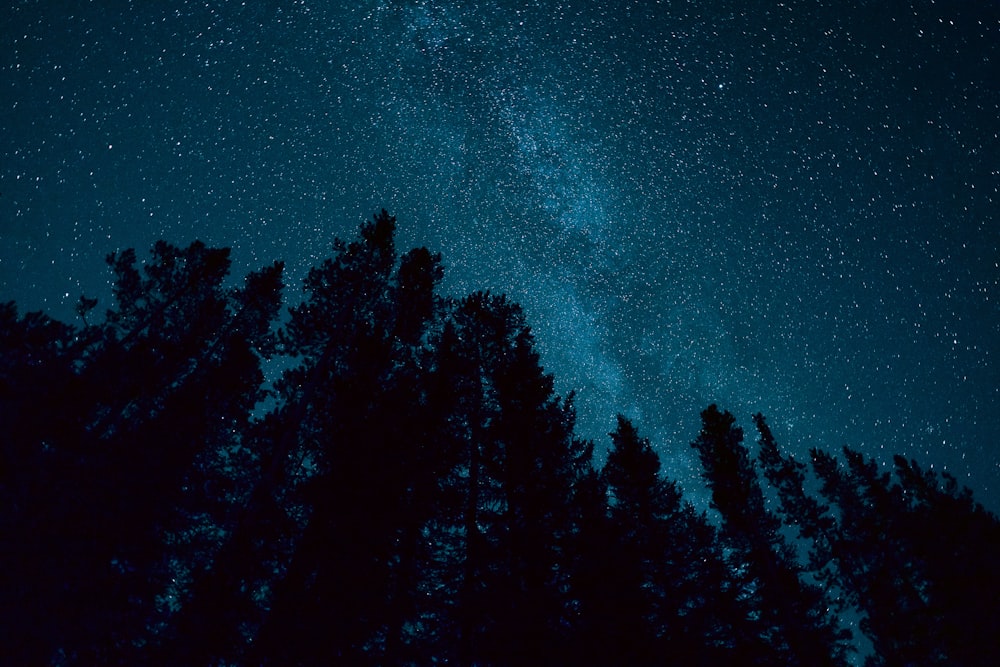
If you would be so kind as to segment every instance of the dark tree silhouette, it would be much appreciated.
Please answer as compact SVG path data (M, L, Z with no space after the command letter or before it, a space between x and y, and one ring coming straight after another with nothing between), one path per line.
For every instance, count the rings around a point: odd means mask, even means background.
M870 665L987 665L1000 653L999 522L951 478L897 457L891 473L846 447L842 460L813 449L810 467L781 452L763 416L755 415L761 450L754 461L731 414L710 405L695 443L718 519L696 511L662 470L655 450L627 419L619 417L605 465L594 470L593 445L576 437L573 398L556 396L521 307L503 297L479 291L459 300L439 297L442 258L421 247L399 256L395 246L395 219L383 210L306 275L303 296L278 326L283 266L277 262L228 288L229 250L157 243L144 264L131 249L110 255L114 301L100 318L92 298L79 298L80 328L0 303L0 626L0 663L47 665L575 665L844 665L843 614L857 614L873 646ZM283 372L268 386L261 363L271 358ZM768 510L769 493L781 510Z
M573 531L573 484L589 467L590 447L573 437L574 414L571 398L564 401L553 395L552 378L543 372L521 309L503 298L477 292L458 304L448 322L442 344L442 363L459 394L449 421L459 427L453 434L461 457L447 484L452 501L450 514L458 540L457 603L451 623L459 639L458 658L461 664L549 664L564 641L569 602L564 591L567 574L560 565L565 547Z
M960 490L954 477L923 470L914 462L895 456L895 478L855 451L844 448L844 463L820 451L813 450L813 467L822 484L820 492L832 507L825 537L814 541L814 550L835 565L829 576L865 614L862 626L876 649L869 665L988 665L1000 649L1000 615L994 602L1000 592L1000 578L995 565L1000 546L1000 522L975 501L967 489Z
M738 600L737 581L731 576L713 527L684 500L677 485L659 476L660 462L648 440L640 437L630 421L619 415L617 429L611 434L612 448L601 474L603 484L590 493L607 500L602 516L592 512L581 528L581 559L575 570L574 589L580 601L581 657L577 664L661 664L666 659L689 665L713 665L739 661L763 652L757 627L747 622L750 610Z
M69 603L67 585L77 578L69 568L75 564L67 550L68 540L62 529L72 518L66 515L78 508L61 508L59 500L70 492L61 488L61 481L73 467L75 452L68 446L84 417L70 397L78 394L79 375L75 367L80 353L75 329L35 312L19 317L14 303L0 305L0 422L4 430L0 458L0 540L4 544L0 557L0 628L4 629L5 640L0 643L0 661L12 664L44 664L65 641L77 614L70 612L85 600Z
M140 272L132 250L107 258L114 272L115 307L107 311L105 322L72 332L64 327L44 326L31 315L24 322L5 321L21 343L8 337L4 358L37 354L37 333L48 331L46 376L16 378L19 388L33 384L49 394L39 405L49 413L47 427L28 412L19 418L17 454L31 461L11 499L9 518L20 549L12 559L33 571L10 570L20 581L12 590L24 599L3 609L22 608L22 617L34 626L23 644L29 662L54 661L59 654L72 661L108 664L127 663L140 646L149 645L151 629L170 612L171 582L192 566L200 549L211 548L210 533L220 504L233 501L215 464L218 456L238 456L240 428L261 395L260 355L269 353L269 324L277 309L280 285L280 264L250 278L257 289L227 291L222 285L229 268L228 250L212 250L197 242L182 250L160 241ZM81 300L82 311L92 310L93 300Z
M916 462L895 456L895 477L855 451L844 448L844 463L819 450L812 450L812 468L820 484L818 493L808 494L807 466L782 453L762 416L755 417L761 437L760 460L766 476L778 492L786 522L795 527L808 548L808 567L819 582L843 595L843 605L863 613L862 626L875 651L867 660L868 665L902 665L987 664L998 651L1000 615L991 601L997 598L1000 577L993 565L1000 545L1000 522L973 500L969 489L960 489L953 476L922 470Z
M413 619L418 562L422 557L420 531L429 514L433 485L434 453L423 436L433 427L421 421L427 419L429 343L440 305L433 292L442 272L439 258L422 249L406 254L397 270L393 236L395 220L384 211L361 229L361 241L335 245L335 257L308 274L305 301L293 309L282 336L288 350L304 360L288 372L278 387L285 404L272 417L294 443L281 445L278 452L292 454L300 467L290 473L298 479L304 518L285 574L275 584L273 604L256 643L254 659L275 664L310 664L336 658L356 664L396 662L403 647L405 625Z
M802 571L792 550L779 531L780 521L768 511L752 460L742 443L743 433L732 415L712 405L702 412L702 430L692 446L697 450L704 469L703 475L712 494L712 505L721 514L723 538L731 550L732 567L745 577L744 589L761 626L760 631L772 650L768 663L777 658L783 664L810 665L844 665L846 649L845 636L837 628L836 619L825 614L827 604L823 590L803 580Z
M611 433L612 447L602 473L609 493L609 518L612 528L613 541L607 545L609 559L613 559L602 583L608 585L604 624L608 633L605 649L611 651L601 662L637 665L647 665L657 661L660 647L656 645L659 631L658 597L664 592L656 589L658 569L665 566L664 522L679 504L679 496L674 486L665 483L659 477L659 459L647 440L641 439L631 423L619 415L617 429Z

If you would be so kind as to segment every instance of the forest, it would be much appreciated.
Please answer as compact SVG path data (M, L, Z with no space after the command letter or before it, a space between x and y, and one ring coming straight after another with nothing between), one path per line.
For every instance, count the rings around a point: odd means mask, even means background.
M285 306L282 262L266 266L232 287L229 249L158 242L144 261L132 249L110 254L113 301L100 315L96 299L80 297L77 324L0 304L0 663L8 665L311 665L606 666L699 665L866 666L994 665L1000 643L1000 522L950 476L899 456L887 468L851 449L812 452L802 461L782 450L763 415L753 415L749 437L723 407L707 405L691 441L712 506L698 511L661 466L654 448L629 419L619 415L604 458L576 433L573 395L557 396L520 306L503 296L481 291L461 298L441 296L442 258L422 247L400 254L395 247L396 219L382 210L308 272L294 305Z

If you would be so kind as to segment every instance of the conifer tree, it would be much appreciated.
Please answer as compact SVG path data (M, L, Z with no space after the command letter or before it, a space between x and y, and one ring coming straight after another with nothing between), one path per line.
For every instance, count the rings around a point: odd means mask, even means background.
M442 341L442 366L448 369L461 396L452 418L461 458L449 482L460 533L457 602L453 620L460 664L541 664L553 658L552 652L564 643L568 600L565 594L564 550L573 529L571 501L575 480L584 473L589 461L589 448L573 436L574 414L571 399L561 400L553 394L552 378L543 372L521 309L503 298L477 292L456 305Z
M422 248L396 253L395 219L383 210L305 276L304 294L276 332L284 266L276 262L228 288L229 252L196 242L182 248L160 241L144 263L131 249L109 255L114 301L100 318L94 298L80 297L79 328L0 303L0 626L6 633L0 652L3 664L321 665L828 665L845 665L847 635L838 628L841 612L857 611L874 650L866 665L989 665L1000 652L1000 522L950 476L897 456L891 472L847 447L841 460L813 449L809 466L782 452L762 415L754 415L761 451L752 459L732 415L710 405L695 442L719 525L686 502L678 485L661 474L659 456L629 420L619 415L606 464L595 471L592 444L576 437L573 398L556 396L522 309L505 297L479 291L459 300L438 297L442 258ZM285 370L268 390L261 362L279 353ZM771 511L766 480L781 508Z
M293 308L282 337L287 350L303 359L301 365L288 371L279 386L284 402L271 419L283 425L272 432L285 433L275 449L283 458L291 454L315 467L289 471L297 477L304 518L284 576L274 583L275 597L255 650L256 659L277 664L308 664L334 659L384 664L402 650L403 630L412 613L412 592L416 587L419 533L429 511L432 455L418 425L426 408L428 344L439 305L432 291L441 276L440 259L422 249L407 254L398 269L393 239L395 220L384 211L361 228L360 241L335 244L335 256L308 274L305 302Z
M732 415L712 405L702 412L702 430L692 446L697 450L704 469L703 475L712 494L712 506L721 514L723 539L731 550L732 568L744 574L746 595L760 620L760 632L773 653L768 662L776 658L784 664L807 665L843 665L846 650L845 637L837 628L835 619L826 614L827 605L822 590L804 581L792 550L779 532L780 522L768 511L752 460L742 442L743 434Z
M602 562L595 581L588 582L591 596L589 614L597 616L599 620L588 623L590 630L599 634L591 639L591 664L615 664L650 665L662 661L661 651L665 648L658 640L663 634L665 591L659 588L661 569L668 567L667 521L679 508L679 495L675 486L664 482L659 475L660 461L647 439L641 438L630 421L619 414L616 430L611 433L612 447L602 471L602 477L608 492L606 541L602 549L588 555Z
M609 494L603 548L586 555L601 565L599 571L592 567L595 578L581 582L592 603L588 611L598 619L588 619L586 626L594 636L587 652L590 664L662 664L666 659L688 664L718 664L742 659L761 648L753 630L744 621L749 611L737 598L737 589L718 544L715 529L683 499L677 484L661 477L659 458L646 438L641 438L629 420L619 415L617 429L611 434L612 448L601 474Z
M970 491L960 489L955 478L921 469L917 463L895 456L895 477L859 453L845 447L843 464L824 452L813 450L813 467L822 484L820 493L834 509L827 540L819 543L818 552L827 554L837 566L829 576L864 614L862 626L875 648L868 665L988 665L998 649L1000 616L993 601L1000 590L1000 578L993 563L1000 553L1000 522L972 499Z
M34 587L27 608L37 605L46 616L32 633L47 636L36 644L42 662L59 653L71 661L113 664L135 660L139 647L155 643L156 627L170 611L173 581L192 566L219 516L219 505L233 501L214 462L219 454L234 455L240 446L240 432L260 394L260 356L268 353L270 321L276 311L280 281L279 264L256 275L255 287L231 291L222 286L229 269L228 253L196 242L182 249L160 241L154 246L151 259L140 268L131 249L107 258L115 275L113 304L102 323L89 324L56 347L73 351L66 366L53 356L48 373L63 370L46 381L52 426L24 432L22 442L35 461L29 475L46 487L22 487L14 505L32 506L31 513L16 516L23 554L33 554L34 545L41 545L34 582L29 576L20 585ZM81 299L81 314L93 310L94 300Z
M68 558L65 524L70 522L69 511L77 508L61 507L60 501L69 493L62 485L67 468L71 470L79 453L67 445L80 430L83 409L72 401L80 381L75 367L82 352L75 342L80 332L39 312L19 316L15 303L0 304L0 422L4 430L0 455L0 536L4 545L0 565L0 627L4 628L6 639L0 645L0 662L15 664L44 664L66 639L75 617L68 616L86 602L85 598L64 602L77 575L70 569L74 562Z

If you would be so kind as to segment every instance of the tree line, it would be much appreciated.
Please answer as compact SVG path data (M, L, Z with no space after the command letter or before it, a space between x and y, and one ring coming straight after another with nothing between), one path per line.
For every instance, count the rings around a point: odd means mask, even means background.
M442 258L422 247L397 254L394 218L382 210L308 273L298 305L283 309L283 265L277 261L228 288L229 251L194 242L184 249L159 241L143 263L132 249L109 255L114 301L98 321L95 300L80 297L78 326L0 304L0 663L28 665L764 665L849 665L859 631L869 645L866 665L991 665L1000 651L1000 522L952 478L897 456L890 471L848 447L836 455L814 449L803 462L781 450L763 416L754 415L756 447L748 444L733 415L711 405L693 442L711 498L711 513L697 510L662 470L655 450L628 419L619 415L605 462L596 463L593 444L575 435L573 396L556 396L521 308L503 296L480 291L459 299L441 296ZM266 364L283 369L273 383L265 379Z

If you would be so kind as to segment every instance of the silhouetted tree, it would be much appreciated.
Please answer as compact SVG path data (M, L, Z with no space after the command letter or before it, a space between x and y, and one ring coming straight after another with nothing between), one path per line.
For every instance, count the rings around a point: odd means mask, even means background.
M579 563L574 570L574 591L580 601L581 652L577 664L661 664L668 660L691 665L713 665L740 660L762 646L745 620L750 610L738 600L736 583L731 577L713 527L683 499L677 485L660 477L660 461L647 439L641 438L630 421L619 415L617 429L611 434L612 448L601 474L608 496L603 518L593 516L580 528L583 539Z
M183 249L159 241L141 271L131 250L107 258L114 272L115 307L108 310L104 323L89 325L56 347L73 351L69 365L50 359L45 383L51 424L21 434L22 451L34 459L14 502L32 510L15 516L23 555L37 555L36 569L21 585L33 588L28 605L44 616L32 634L47 636L36 645L38 661L64 659L71 662L113 664L130 662L140 647L153 643L157 625L170 611L171 581L185 572L207 540L219 505L232 501L222 485L209 492L208 480L222 481L211 461L220 454L238 456L240 428L261 395L260 355L268 353L270 321L277 309L280 265L257 275L270 277L268 294L223 288L229 267L228 250L212 250L197 242ZM80 301L90 311L93 301Z
M573 531L572 487L589 465L590 448L573 437L574 412L571 401L554 396L551 377L543 372L521 309L504 298L478 292L456 304L442 337L441 364L457 394L449 421L458 463L444 482L447 500L440 528L443 539L452 534L453 570L458 583L449 624L458 640L456 659L462 664L549 664L564 643L569 601L565 593L564 549Z
M875 653L866 660L868 665L900 665L987 664L997 652L1000 615L990 601L996 599L1000 578L992 565L1000 550L1000 524L948 475L922 470L916 462L895 456L895 477L856 451L844 448L844 463L819 450L811 451L812 468L821 486L810 494L806 465L779 451L772 432L761 415L755 415L761 446L759 457L765 476L778 492L785 522L794 527L808 548L807 570L828 589L842 596L839 606L862 611L862 628L871 640Z
M393 236L395 219L383 212L361 228L360 241L335 244L335 256L308 274L304 302L293 309L282 336L288 351L303 358L301 364L287 372L278 387L283 404L270 418L282 427L271 429L295 440L278 445L277 451L298 461L300 469L289 472L298 482L303 521L285 572L274 584L274 602L255 645L255 659L276 664L310 664L340 659L353 663L395 663L404 652L404 629L415 613L414 600L422 554L420 531L431 510L435 454L425 436L434 426L427 423L430 346L440 304L433 291L442 274L439 257L421 249L406 254L397 270Z
M862 627L875 647L868 665L986 665L1000 649L1000 613L993 602L1000 591L1000 578L994 565L1000 552L1000 522L973 500L968 489L960 490L954 477L923 470L914 462L895 456L895 478L858 452L844 448L844 463L821 451L813 450L813 468L821 483L820 494L831 506L823 537L812 542L818 559L826 558L831 565L829 577L864 614ZM788 513L796 517L794 506Z
M608 658L613 650L608 639L614 629L607 623L607 617L613 614L614 581L616 558L612 523L608 515L607 484L600 471L592 468L583 473L575 485L573 498L574 526L566 551L565 565L569 576L569 606L568 623L571 633L565 652L566 664L587 665L609 664Z
M107 491L107 479L115 480L112 514L101 517L102 523L119 531L113 540L120 552L112 556L136 581L121 593L130 600L178 599L182 593L173 583L199 567L217 547L217 533L230 505L241 503L245 490L240 460L249 457L243 437L253 408L263 396L260 360L274 351L270 327L279 307L282 267L278 263L246 278L243 288L228 290L222 286L229 269L228 250L211 250L196 242L183 251L161 243L154 248L154 260L144 267L145 278L140 280L130 263L116 262L117 284L130 287L117 291L119 308L108 313L111 331L94 357L92 385L111 386L115 394L107 397L114 410L103 412L88 427L107 445L105 468L88 472ZM118 408L119 397L128 397L128 404ZM107 370L118 369L118 378ZM141 593L143 583L151 587Z
M250 604L244 599L242 606L224 593L233 582L234 570L239 571L226 556L244 534L233 535L239 517L246 517L248 505L253 504L253 492L259 484L261 463L260 428L253 415L258 402L268 397L261 371L258 367L253 376L257 389L253 399L230 407L239 410L234 418L220 418L218 424L228 436L228 444L208 448L198 459L195 473L187 482L196 506L188 511L195 514L200 510L201 527L197 530L180 530L175 540L188 545L190 556L180 572L171 572L176 584L171 596L173 610L160 632L160 640L147 646L146 659L168 664L200 664L222 645L235 646L240 642L239 624L248 620ZM265 359L275 354L277 346L272 328L281 304L283 264L277 262L271 266L245 277L243 288L231 291L230 308L233 315L216 342L206 347L208 354L218 353L220 344L251 345L255 353ZM248 544L241 544L238 548L245 558L262 555ZM258 514L258 529L273 522ZM238 376L234 373L228 377L234 381ZM202 400L214 398L207 393ZM224 397L219 404L226 405Z
M84 416L80 407L72 402L79 380L76 367L81 351L77 343L78 330L36 312L19 317L14 303L0 305L0 422L3 428L0 462L0 553L0 624L6 637L0 644L0 661L11 664L44 664L65 639L77 615L70 613L87 600L68 601L68 585L80 577L71 570L74 564L63 529L80 508L59 506L70 492L61 483L74 465L77 452L66 444L79 432Z
M763 416L754 415L761 446L756 462L780 504L774 513L733 416L710 405L695 442L719 527L685 501L679 487L661 474L659 457L628 419L619 416L605 466L593 469L593 445L576 437L573 398L556 396L521 308L504 297L478 291L460 300L440 298L441 258L422 247L397 255L394 218L383 210L305 276L303 297L278 328L283 266L278 262L227 288L229 252L196 242L183 249L160 241L143 264L131 249L110 255L114 301L101 320L90 297L76 303L81 328L0 303L0 555L0 662L13 664L322 665L844 665L846 649L840 613L857 612L874 648L869 665L987 665L1000 653L999 522L951 478L897 456L893 474L845 447L843 461L813 449L810 467L781 452ZM283 371L269 390L261 362L276 355Z
M612 664L649 665L662 661L664 646L658 641L663 631L662 598L667 592L659 588L661 571L667 568L666 522L679 507L679 495L674 485L664 482L659 476L660 461L647 440L640 437L631 422L619 414L616 430L611 433L612 447L602 471L602 478L608 493L607 515L597 520L596 526L584 526L583 530L599 535L603 544L595 543L588 554L589 578L575 582L584 599L587 636L581 638L587 645L588 663L597 665Z
M844 665L845 636L838 630L835 619L826 614L827 604L822 590L804 581L794 553L779 531L780 523L767 509L752 460L742 443L743 433L732 415L712 405L702 412L702 430L692 446L697 450L704 469L703 475L712 494L712 505L722 517L722 534L730 550L732 567L744 577L745 594L760 623L760 633L773 651L765 662L802 665Z

